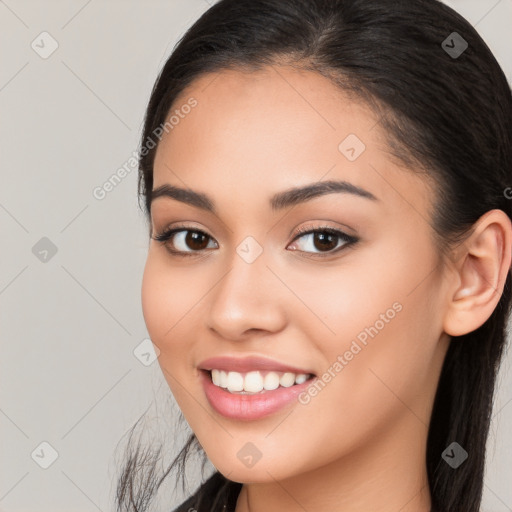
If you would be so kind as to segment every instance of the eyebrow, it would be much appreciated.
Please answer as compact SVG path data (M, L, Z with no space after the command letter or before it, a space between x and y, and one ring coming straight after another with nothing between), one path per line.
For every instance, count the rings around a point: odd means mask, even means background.
M304 186L291 188L273 195L270 200L270 205L273 211L278 211L310 200L325 195L335 193L347 193L371 200L378 201L377 197L368 191L362 188L345 181L323 181ZM150 204L156 199L163 197L171 198L176 200L215 214L216 210L214 203L206 194L188 189L181 188L168 184L164 184L151 191L151 195Z

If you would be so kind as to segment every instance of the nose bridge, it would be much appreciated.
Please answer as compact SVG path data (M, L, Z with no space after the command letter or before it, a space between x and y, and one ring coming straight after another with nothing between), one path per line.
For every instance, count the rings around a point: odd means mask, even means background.
M279 330L284 326L285 318L282 301L277 290L278 283L270 270L266 267L267 261L263 249L254 239L248 237L237 246L236 250L229 259L227 271L212 291L206 320L209 328L216 330L221 336L231 339L235 339L242 336L244 332L250 329L273 331Z

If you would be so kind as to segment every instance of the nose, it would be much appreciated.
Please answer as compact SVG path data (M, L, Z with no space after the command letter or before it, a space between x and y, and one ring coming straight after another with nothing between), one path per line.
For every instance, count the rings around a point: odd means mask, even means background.
M266 265L264 253L251 263L247 262L235 253L225 274L207 297L209 301L206 313L206 323L208 328L215 331L224 339L235 340L243 339L245 334L249 332L278 332L284 328L286 324L284 286Z

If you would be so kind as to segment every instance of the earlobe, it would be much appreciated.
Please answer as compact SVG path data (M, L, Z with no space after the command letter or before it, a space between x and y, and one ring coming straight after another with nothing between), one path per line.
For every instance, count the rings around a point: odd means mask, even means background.
M487 321L496 307L502 294L506 279L511 267L512 224L508 216L501 210L496 209L486 213L475 224L473 233L462 245L456 264L456 280L455 290L448 299L448 307L444 321L444 331L451 336L460 336L476 330Z

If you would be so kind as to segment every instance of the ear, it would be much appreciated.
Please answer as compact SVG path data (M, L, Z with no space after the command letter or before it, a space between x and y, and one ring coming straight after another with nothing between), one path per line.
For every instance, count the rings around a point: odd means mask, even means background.
M457 249L457 255L454 261L453 286L448 286L448 306L443 323L444 331L451 336L460 336L475 330L485 323L496 307L502 294L507 276L511 268L512 236L512 224L505 211L495 209L485 213L473 226L474 230L470 237Z

